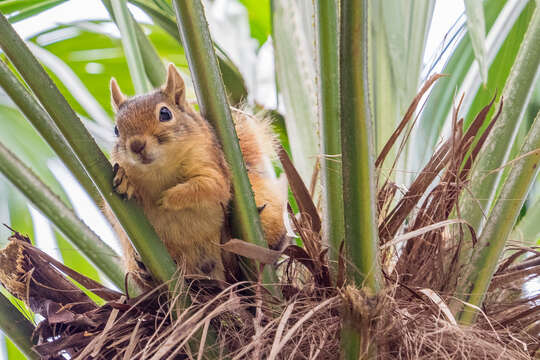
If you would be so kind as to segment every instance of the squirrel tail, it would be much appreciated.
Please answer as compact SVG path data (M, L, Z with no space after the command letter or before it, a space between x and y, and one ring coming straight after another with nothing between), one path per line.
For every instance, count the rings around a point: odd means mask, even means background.
M233 109L235 120L235 127L239 139L239 143L247 168L262 174L266 173L269 165L271 165L270 161L276 157L276 138L271 128L271 123L270 119L257 117L246 113L240 110Z

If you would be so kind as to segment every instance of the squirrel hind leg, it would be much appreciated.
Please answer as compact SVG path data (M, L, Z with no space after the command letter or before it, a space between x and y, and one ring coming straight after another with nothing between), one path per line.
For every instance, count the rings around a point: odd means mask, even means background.
M287 238L286 231L283 221L283 213L285 206L286 197L284 197L280 188L281 184L280 180L263 177L252 172L249 176L254 193L256 205L260 210L260 216L262 228L269 246L272 249L281 249L285 244Z
M153 288L153 281L152 277L141 260L139 256L131 244L129 238L119 223L109 206L104 202L101 207L103 213L111 225L117 237L120 241L123 252L123 257L124 269L126 272L126 278L127 282L133 281L137 287L144 291Z

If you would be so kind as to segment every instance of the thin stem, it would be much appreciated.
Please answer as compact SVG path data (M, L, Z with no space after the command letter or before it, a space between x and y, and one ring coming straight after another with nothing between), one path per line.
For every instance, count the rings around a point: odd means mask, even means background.
M188 61L202 115L212 124L222 145L225 157L230 167L232 175L233 199L233 214L235 221L239 226L239 232L243 239L260 246L267 246L262 230L258 213L253 196L253 192L248 178L244 161L239 145L224 87L202 5L200 0L186 1L174 0L174 6L178 21L178 26ZM271 283L275 281L275 277L266 265L263 277L264 283Z
M507 160L521 121L540 69L540 10L536 8L504 89L502 95L504 102L501 115L486 141L478 157L478 161L473 170L470 184L461 201L462 206L461 215L474 229L477 233L481 233L486 214L488 214L493 203L501 180L502 171L497 171L493 174L485 175L502 166ZM459 264L468 264L472 251L472 240L466 236L460 251Z
M470 266L464 276L464 280L458 288L456 294L466 302L474 306L466 306L460 315L459 319L462 324L471 324L476 317L476 309L481 307L490 283L497 266L508 236L511 232L526 198L529 190L537 175L540 168L540 113L539 111L530 130L516 162L512 168L505 182L500 195L491 213L484 229L474 249Z
M113 170L107 159L53 82L3 15L0 14L0 45L51 117L64 137L67 141L91 178L115 214L141 256L144 263L156 279L161 282L165 282L172 278L176 270L176 266L166 249L142 211L133 200L125 201L115 193L112 186Z
M218 46L214 43L218 62L222 77L226 87L228 97L231 102L235 106L242 103L247 97L247 89L241 74L236 66ZM152 18L154 22L179 42L183 46L181 38L178 31L178 27L175 21L174 12L169 12L169 8L159 7L146 1L134 0L129 0L129 2L143 10Z
M324 233L326 242L330 247L329 252L331 260L337 261L340 244L344 238L343 190L341 160L341 134L339 113L340 111L338 53L338 7L337 1L319 0L316 3L316 13L318 36L318 57L320 77L319 82L319 89L321 96L321 101L319 114L320 118L322 156L321 161L322 170L324 211L323 217L324 221Z
M94 264L119 288L124 288L124 274L121 260L114 250L105 243L85 224L77 217L73 211L61 200L28 168L0 142L0 170L10 182L14 184L46 217L50 219L61 232Z
M18 80L5 63L0 60L0 85L40 134L47 142L79 182L93 200L95 204L99 206L103 200L98 190L73 152L73 151L50 117L34 98Z
M136 38L140 49L140 53L144 64L144 68L149 81L151 82L152 86L157 87L161 86L166 81L166 70L155 48L145 34L141 26L135 20L131 14L129 13L130 22L133 23ZM103 5L105 6L113 21L117 22L112 7L111 0L102 0Z
M351 264L347 276L356 286L363 286L368 296L376 296L381 286L381 273L378 256L378 234L376 224L374 170L373 152L374 148L368 100L367 42L368 20L368 1L341 0L340 58L341 128L343 185L343 194L345 225L345 242L347 254ZM342 346L342 359L358 359L367 345L367 358L376 358L375 344L362 336L357 330L350 314L343 313Z
M367 59L366 55L367 47L366 40L367 32L367 4L365 0L363 6L356 6L354 1L344 0L342 4L342 18L340 43L341 95L341 125L343 168L343 190L345 214L345 242L350 259L356 268L351 268L351 277L357 285L365 285L375 293L380 289L380 267L378 257L378 234L376 225L374 171L373 158L373 135L367 98Z
M31 349L34 345L32 341L34 326L3 294L0 294L0 327L4 333L8 336L21 352L29 359L33 359L37 360L41 357Z
M112 9L113 11L115 20L120 32L125 55L132 80L137 94L149 92L152 89L147 80L143 62L138 41L137 42L135 27L128 9L126 0L111 0Z

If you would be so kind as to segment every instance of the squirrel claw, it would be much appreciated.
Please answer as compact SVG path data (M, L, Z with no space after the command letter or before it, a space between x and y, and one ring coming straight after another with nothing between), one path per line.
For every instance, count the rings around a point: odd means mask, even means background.
M117 164L116 163L112 171L116 170L115 175L113 181L113 187L116 192L124 198L128 200L135 197L135 187L130 183L126 173L124 169Z
M263 204L262 206L258 206L257 209L259 214L261 214L264 209L266 208L267 204L267 203Z
M129 184L126 192L125 195L129 201L132 197L133 197L135 192L135 188L132 186L130 185Z

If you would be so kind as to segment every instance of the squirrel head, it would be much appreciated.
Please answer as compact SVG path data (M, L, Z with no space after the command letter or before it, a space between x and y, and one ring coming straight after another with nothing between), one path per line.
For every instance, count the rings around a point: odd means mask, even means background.
M199 138L197 134L202 135L208 131L204 120L190 107L185 98L185 85L181 76L173 64L169 64L166 83L163 87L148 94L127 98L121 91L115 79L111 79L110 85L112 104L116 111L116 120L115 133L117 141L112 154L114 158L121 166L148 170L158 169L171 164L171 156L180 156L184 149Z

